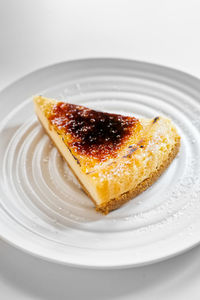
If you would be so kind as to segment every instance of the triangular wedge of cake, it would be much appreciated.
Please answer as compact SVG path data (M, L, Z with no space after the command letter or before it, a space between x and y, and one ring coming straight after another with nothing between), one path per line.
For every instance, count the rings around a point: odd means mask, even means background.
M156 180L170 164L178 152L180 144L180 138L175 127L169 119L160 116L153 119L137 118L95 111L82 106L60 102L40 96L34 98L35 111L40 122L55 145L66 161L85 191L95 204L96 210L105 214L119 207L129 200L133 198L153 184Z

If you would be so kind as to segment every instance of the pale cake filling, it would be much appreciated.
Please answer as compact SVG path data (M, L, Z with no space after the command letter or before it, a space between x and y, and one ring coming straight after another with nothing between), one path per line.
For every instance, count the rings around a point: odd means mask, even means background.
M97 193L95 187L90 184L90 180L92 180L87 175L82 172L79 166L68 149L65 144L54 129L53 128L49 129L49 122L47 118L44 115L40 108L36 105L35 106L35 110L38 117L40 121L51 138L54 142L56 146L60 151L61 153L68 163L71 169L73 170L75 174L79 179L85 188L98 205L102 204L100 203L102 202Z

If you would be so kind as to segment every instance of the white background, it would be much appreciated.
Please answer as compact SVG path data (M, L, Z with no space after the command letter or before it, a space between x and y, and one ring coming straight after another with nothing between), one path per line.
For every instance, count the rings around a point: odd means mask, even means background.
M200 77L200 0L194 0L79 0L0 0L0 90L13 81L30 72L47 65L71 59L95 57L114 57L129 58L157 63L179 69ZM83 270L66 267L43 261L23 253L0 240L0 299L4 300L43 299L47 300L78 299L156 299L189 299L193 300L200 299L200 246L185 254L167 261L149 266L135 269L108 271Z

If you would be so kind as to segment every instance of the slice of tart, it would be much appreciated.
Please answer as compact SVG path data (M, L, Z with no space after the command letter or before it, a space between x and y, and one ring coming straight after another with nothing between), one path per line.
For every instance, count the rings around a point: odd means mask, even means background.
M119 207L151 186L169 165L179 151L180 142L180 138L175 127L170 120L164 117L156 117L153 119L139 119L132 117L96 111L82 106L57 101L39 96L34 98L35 111L40 122L55 145L66 161L85 191L95 204L96 210L105 214Z

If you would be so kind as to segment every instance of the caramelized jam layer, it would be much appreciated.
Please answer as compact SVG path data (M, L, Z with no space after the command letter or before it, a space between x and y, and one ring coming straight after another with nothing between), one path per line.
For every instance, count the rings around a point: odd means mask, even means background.
M64 131L64 133L70 135L70 138L68 142L69 147L73 147L77 153L91 156L100 160L102 160L109 156L115 157L117 151L121 146L133 132L136 126L139 122L139 120L133 117L129 117L115 114L111 114L92 110L85 107L61 102L58 102L53 108L49 120L51 124L55 126L60 130Z

